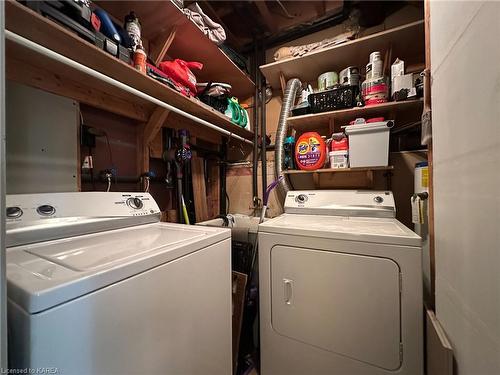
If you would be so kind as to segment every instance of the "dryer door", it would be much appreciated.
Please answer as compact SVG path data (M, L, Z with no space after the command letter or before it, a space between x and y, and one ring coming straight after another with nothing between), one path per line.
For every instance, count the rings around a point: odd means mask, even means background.
M401 331L399 266L390 259L284 246L275 246L271 252L272 298L272 324L275 331L292 339L360 361L389 370L394 370L400 367L401 362L400 353Z

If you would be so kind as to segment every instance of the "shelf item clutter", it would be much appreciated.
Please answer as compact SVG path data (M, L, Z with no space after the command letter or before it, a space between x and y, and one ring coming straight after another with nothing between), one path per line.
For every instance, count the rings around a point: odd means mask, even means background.
M5 1L6 19L6 30L10 32L6 39L6 51L7 79L50 92L145 123L147 123L159 106L139 95L132 94L122 86L110 84L108 78L119 82L138 92L148 95L177 108L182 112L171 115L172 119L193 116L216 127L213 131L193 121L190 126L194 129L200 128L207 129L199 134L199 138L214 142L220 142L220 134L215 132L217 128L250 141L253 139L253 133L233 124L227 117L196 99L186 97L165 85L137 71L130 65L120 60L51 20L14 1ZM81 65L105 75L106 79L97 79L77 67ZM49 57L45 50L64 56L69 63ZM217 61L218 66L224 69L226 63ZM150 6L149 2L144 2L144 8ZM143 24L143 33L147 26ZM200 37L206 39L200 31Z
M394 126L394 121L386 121L382 118L375 118L366 120L362 118L358 118L343 128L342 132L332 134L330 138L326 139L316 132L304 132L297 140L286 138L285 160L291 160L290 150L294 149L294 158L297 169L312 171L317 170L329 165L333 169L339 169L351 167L384 167L388 166L390 128ZM285 167L291 169L292 165L287 161ZM295 143L295 148L289 147Z
M424 20L419 20L346 42L342 44L335 45L313 51L297 57L292 57L260 66L261 71L274 89L279 89L281 76L286 80L297 76L304 82L314 82L320 74L327 71L339 71L346 67L352 66L363 67L367 63L369 54L374 51L386 51L388 47L392 47L392 56L406 58L407 64L423 63L425 54L424 29Z
M404 62L398 58L391 68L391 79L385 73L385 66L380 51L375 51L370 54L364 75L360 74L357 66L350 66L342 70L340 83L336 71L329 71L321 74L318 78L317 90L313 91L309 84L304 90L308 93L307 97L301 96L299 103L293 108L292 115L301 115L309 113L319 113L355 107L367 107L385 103L394 98L398 100L414 99L422 95L422 90L417 90L416 86L420 84L417 73L404 75ZM397 92L395 97L390 95L391 82L393 93ZM360 82L364 76L366 80Z

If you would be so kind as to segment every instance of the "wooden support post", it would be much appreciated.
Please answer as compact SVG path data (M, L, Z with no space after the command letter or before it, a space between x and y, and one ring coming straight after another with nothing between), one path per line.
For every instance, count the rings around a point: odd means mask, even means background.
M161 129L153 140L149 145L149 153L151 158L154 158L161 159L163 155L163 141Z
M386 75L390 77L391 75L391 67L392 61L391 63L392 55L392 44L390 44L388 49L386 51L384 57L383 74Z
M152 142L165 122L170 111L162 107L158 107L152 114L149 119L144 128L144 142L147 146Z
M208 212L207 192L206 189L204 169L204 159L197 156L193 156L191 160L192 176L193 193L193 197L195 208L195 212L196 222L204 221L209 219Z
M286 79L282 72L280 72L280 83L283 97L285 96L286 86Z
M319 189L321 185L320 180L320 173L316 172L312 174L313 180L313 182L316 189Z
M335 132L335 122L334 117L330 117L329 120L329 133L331 133L327 136L329 136L333 133Z
M366 176L367 184L369 187L369 188L373 189L374 185L374 174L372 170L370 170L366 172Z
M208 199L206 186L205 181L204 159L198 156L196 151L193 151L191 161L191 173L193 192L193 198L195 209L195 216L196 222L201 222L209 219L208 210ZM192 136L190 139L190 143L193 145L197 145L196 137Z
M217 161L209 161L208 172L208 184L206 188L207 192L207 199L208 211L209 219L212 219L219 215L219 210L220 206L219 199L224 199L227 197L219 197L220 193L220 182L219 167Z
M149 170L149 148L145 145L144 138L144 128L138 125L136 136L136 171L139 176L143 174L144 172Z
M137 173L140 175L149 170L150 145L157 135L167 118L170 112L162 107L158 107L152 114L147 122L144 126L137 129Z

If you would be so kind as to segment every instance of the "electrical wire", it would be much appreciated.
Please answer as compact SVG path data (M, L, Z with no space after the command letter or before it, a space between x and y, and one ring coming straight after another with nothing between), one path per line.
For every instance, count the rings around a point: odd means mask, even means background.
M149 193L150 185L150 179L149 177L145 177L145 193Z
M110 165L110 168L113 169L114 167L113 159L112 154L109 138L107 134L107 133L104 132L104 137L105 137L108 149Z
M225 214L228 215L230 211L229 209L230 207L230 200L229 196L227 192L227 189L225 192L227 206L226 204L226 210Z
M108 173L107 175L106 173L107 183L107 187L106 192L109 192L111 187L111 177L112 175Z
M285 7L281 2L280 0L276 0L276 1L279 5L283 11L284 12L284 16L287 18L292 19L296 17L292 15L291 15Z

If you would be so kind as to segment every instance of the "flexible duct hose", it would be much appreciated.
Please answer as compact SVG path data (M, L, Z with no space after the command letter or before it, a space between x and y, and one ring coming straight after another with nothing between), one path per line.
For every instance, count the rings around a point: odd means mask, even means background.
M284 141L287 136L287 119L290 113L291 109L295 102L296 94L302 87L301 81L296 78L288 80L280 114L276 136L275 149L275 176L278 180L283 174L282 170L284 158ZM287 193L291 188L288 181L286 177L281 179L277 189L282 204Z

